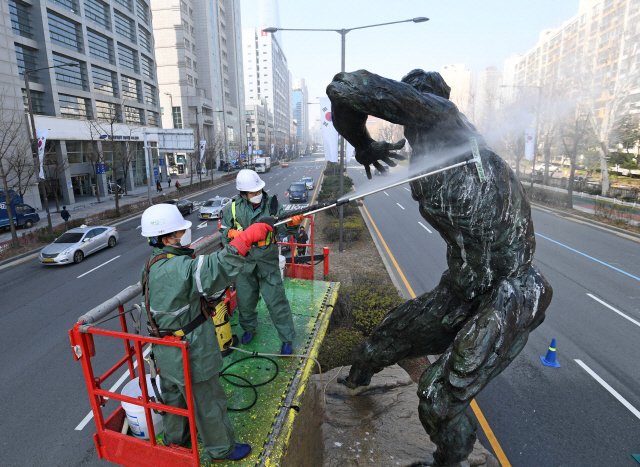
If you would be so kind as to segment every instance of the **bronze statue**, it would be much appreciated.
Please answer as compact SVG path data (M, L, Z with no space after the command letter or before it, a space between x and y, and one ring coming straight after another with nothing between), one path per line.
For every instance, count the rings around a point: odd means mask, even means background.
M518 355L526 343L530 332L542 323L552 296L552 289L532 261L535 248L535 239L530 207L521 183L506 163L487 146L482 137L449 99L450 88L438 73L413 70L398 82L362 70L336 75L326 91L332 102L332 118L337 131L355 147L356 160L364 166L370 179L370 165L382 171L381 160L393 167L400 156L392 151L403 148L404 140L397 143L375 142L366 129L367 116L372 115L402 126L412 149L411 164L425 163L424 157L443 161L441 167L472 158L469 138L477 139L487 182L480 181L474 165L466 165L411 183L412 197L418 202L420 214L446 240L448 269L434 290L406 302L389 312L377 326L368 340L354 349L350 374L339 381L351 388L368 385L373 374L405 358L443 354L421 375L418 392L420 420L437 448L434 458L435 466L456 466L468 456L476 439L476 423L464 412L473 398Z

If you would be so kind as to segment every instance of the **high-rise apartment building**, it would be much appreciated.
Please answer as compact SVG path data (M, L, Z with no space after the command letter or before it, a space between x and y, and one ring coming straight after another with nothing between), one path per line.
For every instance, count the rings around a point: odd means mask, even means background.
M1 31L3 54L11 72L2 76L5 93L13 94L11 87L20 86L16 92L25 95L23 71L50 67L29 74L30 85L36 129L48 129L47 152L58 160L60 168L47 185L51 197L53 189L66 205L74 203L77 196L90 196L97 188L103 195L108 193L108 181L114 181L132 187L146 182L147 176L145 159L142 147L142 130L146 127L157 128L160 124L155 56L153 45L151 13L147 0L54 0L39 2L9 0L2 10L4 24L10 24L12 28ZM131 157L129 163L118 164L117 158L124 151ZM157 154L153 159L155 168L160 169Z
M243 75L241 53L240 0L208 0L204 1L180 0L153 0L155 48L158 65L160 100L163 111L163 125L167 128L193 128L198 138L207 141L207 148L215 150L221 161L235 160L246 147ZM175 172L188 174L191 154L177 156L173 163Z
M505 68L505 79L518 86L542 86L544 93L552 99L558 99L563 95L575 94L588 88L600 118L603 118L603 108L616 92L638 74L637 63L640 57L640 37L637 29L640 24L640 0L581 0L577 14L565 21L560 28L541 30L538 42L518 59L512 69ZM640 100L640 91L637 86L630 86L627 92L626 105L631 107Z
M310 141L309 134L309 105L308 90L304 78L298 78L293 81L293 90L292 94L293 104L293 119L297 124L297 143L298 147L301 152L305 150Z
M291 119L290 74L288 70L286 57L275 35L267 33L257 28L242 28L243 59L245 74L246 105L259 105L267 107L273 116L276 156L284 157L285 144L289 144L289 140L291 133Z
M450 96L450 100L455 103L461 112L470 118L474 116L469 114L470 110L470 106L472 86L472 75L470 69L465 69L464 64L448 64L442 66L440 74L451 89Z

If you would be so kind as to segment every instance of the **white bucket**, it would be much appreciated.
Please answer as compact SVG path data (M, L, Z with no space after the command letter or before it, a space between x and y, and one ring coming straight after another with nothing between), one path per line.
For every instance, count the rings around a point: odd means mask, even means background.
M120 402L125 411L133 436L142 439L149 439L149 435L145 413L143 407L125 402ZM139 378L135 378L123 387L121 394L128 397L137 398L142 396L141 390L139 384ZM154 426L155 435L163 431L163 427L162 416L153 412L153 409L151 413ZM146 374L148 393L150 397L155 395L151 383L151 376ZM159 376L156 380L158 391L160 391L159 382Z
M279 266L281 273L281 278L284 279L284 276L286 264L286 259L284 256L280 255L279 256Z

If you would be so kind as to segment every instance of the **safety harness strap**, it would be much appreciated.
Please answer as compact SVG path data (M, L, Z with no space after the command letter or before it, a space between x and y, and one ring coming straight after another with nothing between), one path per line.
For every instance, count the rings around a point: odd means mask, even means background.
M164 259L172 258L175 255L162 254L157 256L152 261L150 256L145 266L143 281L143 289L145 297L145 305L148 321L154 336L158 338L162 338L171 335L182 338L197 328L205 322L211 317L205 298L201 296L201 314L185 326L177 330L167 329L159 329L151 314L149 290L149 283L148 278L150 267L158 261Z

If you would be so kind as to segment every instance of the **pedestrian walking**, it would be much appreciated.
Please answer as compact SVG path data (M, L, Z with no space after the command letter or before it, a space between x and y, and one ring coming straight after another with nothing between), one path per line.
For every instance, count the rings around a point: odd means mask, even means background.
M61 216L65 223L65 230L66 228L66 224L71 216L69 212L66 210L66 206L64 206L62 207Z
M169 188L171 185L171 179L169 175L167 179L168 185Z
M161 184L159 180L156 181L157 193L158 193L162 191L162 189Z
M296 243L303 244L307 244L309 240L309 238L305 231L304 227L300 227L300 230L298 236L296 240ZM305 255L306 251L306 246L297 246L297 255L300 256Z

